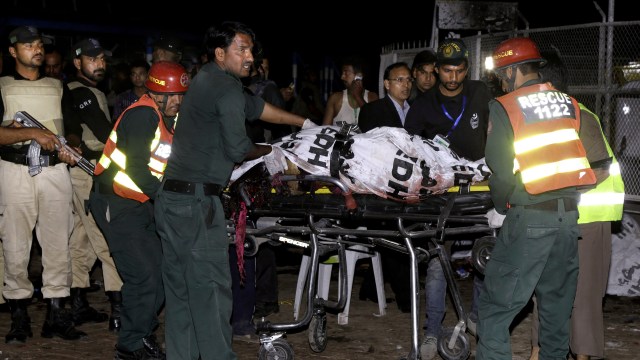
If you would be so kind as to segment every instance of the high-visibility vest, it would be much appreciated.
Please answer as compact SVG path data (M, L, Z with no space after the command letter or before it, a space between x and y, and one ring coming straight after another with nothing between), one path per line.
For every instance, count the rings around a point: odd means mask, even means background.
M121 114L109 136L102 155L95 169L94 174L99 175L113 163L119 168L113 180L113 190L117 195L142 202L150 200L126 173L126 154L117 147L117 129L122 118L130 109L140 106L146 106L154 109L159 119L158 126L155 132L155 135L150 147L150 159L148 165L149 171L160 180L163 176L167 161L170 155L173 135L167 127L162 119L162 115L153 99L146 94Z
M607 151L612 160L608 168L609 176L598 184L596 187L585 192L581 193L578 206L579 216L578 223L583 224L600 221L617 221L622 219L625 194L624 191L624 184L620 170L620 166L616 159L604 134L601 135L606 146ZM579 104L581 109L590 113L599 121L599 118L582 104Z
M552 87L550 83L526 86L496 99L505 107L514 132L514 173L520 173L525 189L529 194L537 194L558 189L574 186L590 185L596 182L595 174L591 169L582 143L578 134L580 126L580 110L576 100Z

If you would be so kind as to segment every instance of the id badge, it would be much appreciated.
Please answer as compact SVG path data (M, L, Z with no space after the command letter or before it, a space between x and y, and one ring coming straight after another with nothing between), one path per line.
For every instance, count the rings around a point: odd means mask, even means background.
M435 143L440 145L446 148L450 147L448 146L450 145L448 140L444 137L438 134L436 134L433 140Z

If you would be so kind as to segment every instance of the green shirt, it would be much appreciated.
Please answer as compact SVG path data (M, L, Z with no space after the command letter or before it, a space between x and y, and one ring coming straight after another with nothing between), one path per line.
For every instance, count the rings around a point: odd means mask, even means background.
M165 178L192 182L211 183L223 185L227 184L235 164L242 162L254 146L246 134L245 119L254 120L259 118L264 108L264 101L260 98L244 93L242 84L239 78L223 70L214 62L205 65L193 79L181 105L174 136L171 155L165 173Z

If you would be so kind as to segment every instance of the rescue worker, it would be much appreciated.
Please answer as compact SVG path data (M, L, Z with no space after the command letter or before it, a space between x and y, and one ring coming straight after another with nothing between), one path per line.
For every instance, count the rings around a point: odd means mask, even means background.
M11 146L1 146L0 152L0 205L2 212L0 219L0 237L4 253L4 286L2 294L9 304L12 322L10 332L4 337L7 343L23 343L33 335L27 308L33 295L34 288L28 277L28 268L34 228L42 249L43 279L42 294L48 305L41 336L47 338L57 336L67 340L76 340L88 335L75 329L70 313L64 307L63 298L70 296L71 276L71 263L68 242L73 224L71 183L67 166L56 152L41 150L37 159L29 160L28 152L31 145L15 139ZM9 33L9 53L15 60L15 72L0 78L0 110L3 126L12 125L16 111L26 111L57 135L63 135L63 117L71 116L66 88L60 80L45 76L39 70L44 61L44 43L38 29L32 26L20 26Z
M619 165L602 131L587 137L582 137L591 166L596 174L598 182L596 187L582 190L578 207L579 217L578 222L582 239L578 240L579 268L577 288L571 318L571 327L570 348L576 360L586 360L605 357L605 344L603 310L603 298L606 294L612 251L611 222L622 220L624 201L624 184ZM543 55L548 64L540 71L544 80L550 82L561 91L566 91L566 67L556 52ZM538 313L534 302L531 340L532 344L532 354L529 360L538 360ZM580 103L584 120L586 111L599 123L598 117Z
M220 194L229 181L232 170L236 164L263 156L268 170L277 168L281 160L286 162L281 148L252 143L246 135L244 119L255 120L259 118L268 122L293 125L306 128L315 126L312 121L287 112L265 102L260 98L244 92L240 78L249 76L254 57L252 52L255 36L252 30L242 23L224 22L218 27L210 27L205 36L205 43L210 62L204 65L196 75L185 97L162 187L156 197L155 207L158 230L162 240L164 260L163 269L167 300L165 312L166 346L168 357L172 359L200 359L204 360L237 359L232 347L232 330L230 322L232 307L232 297L228 250L229 244Z
M592 121L582 121L583 114L576 100L540 79L539 69L545 63L535 43L527 38L511 38L499 44L493 54L496 71L506 94L490 102L490 121L485 156L492 173L489 179L490 190L495 209L488 214L490 226L497 227L502 220L502 227L485 270L485 291L480 294L477 359L512 359L509 328L514 318L528 302L535 291L540 317L540 358L545 359L565 359L568 353L570 317L577 283L578 263L577 243L579 235L577 203L580 195L577 187L595 184L596 179L579 136L582 126L593 126Z
M149 91L125 110L115 124L95 171L94 188L90 197L91 209L108 242L111 252L124 283L122 288L121 329L119 333L115 359L165 359L165 354L157 342L153 333L158 324L157 316L164 302L164 291L162 281L162 249L160 240L155 230L153 204L149 200L159 189L166 162L170 154L174 126L183 96L187 90L189 78L184 67L176 63L161 61L152 65L145 85Z
M109 330L119 332L121 322L120 315L122 281L118 273L104 237L96 224L93 216L86 207L93 181L91 176L77 166L70 169L73 192L74 226L69 242L72 261L72 269L71 308L74 322L77 326L87 322L102 322L109 319ZM105 77L107 64L106 57L112 55L95 39L89 38L78 42L73 49L75 56L73 63L77 70L75 79L68 84L72 97L73 108L75 116L65 123L65 133L70 145L81 149L84 158L95 164L101 154L112 126L106 95L96 87ZM91 307L86 296L90 283L90 271L97 259L101 262L105 291L111 303L111 312L110 316Z

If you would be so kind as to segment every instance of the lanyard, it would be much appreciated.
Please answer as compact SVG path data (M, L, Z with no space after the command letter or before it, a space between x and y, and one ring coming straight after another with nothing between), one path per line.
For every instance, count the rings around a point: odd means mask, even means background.
M449 114L444 105L445 104L441 104L441 107L444 113L444 114L449 120L454 121L454 124L445 137L448 138L452 133L457 126L466 108L466 99L467 99L465 95L463 95L462 100L462 108L460 113L456 119L454 120L452 116Z

